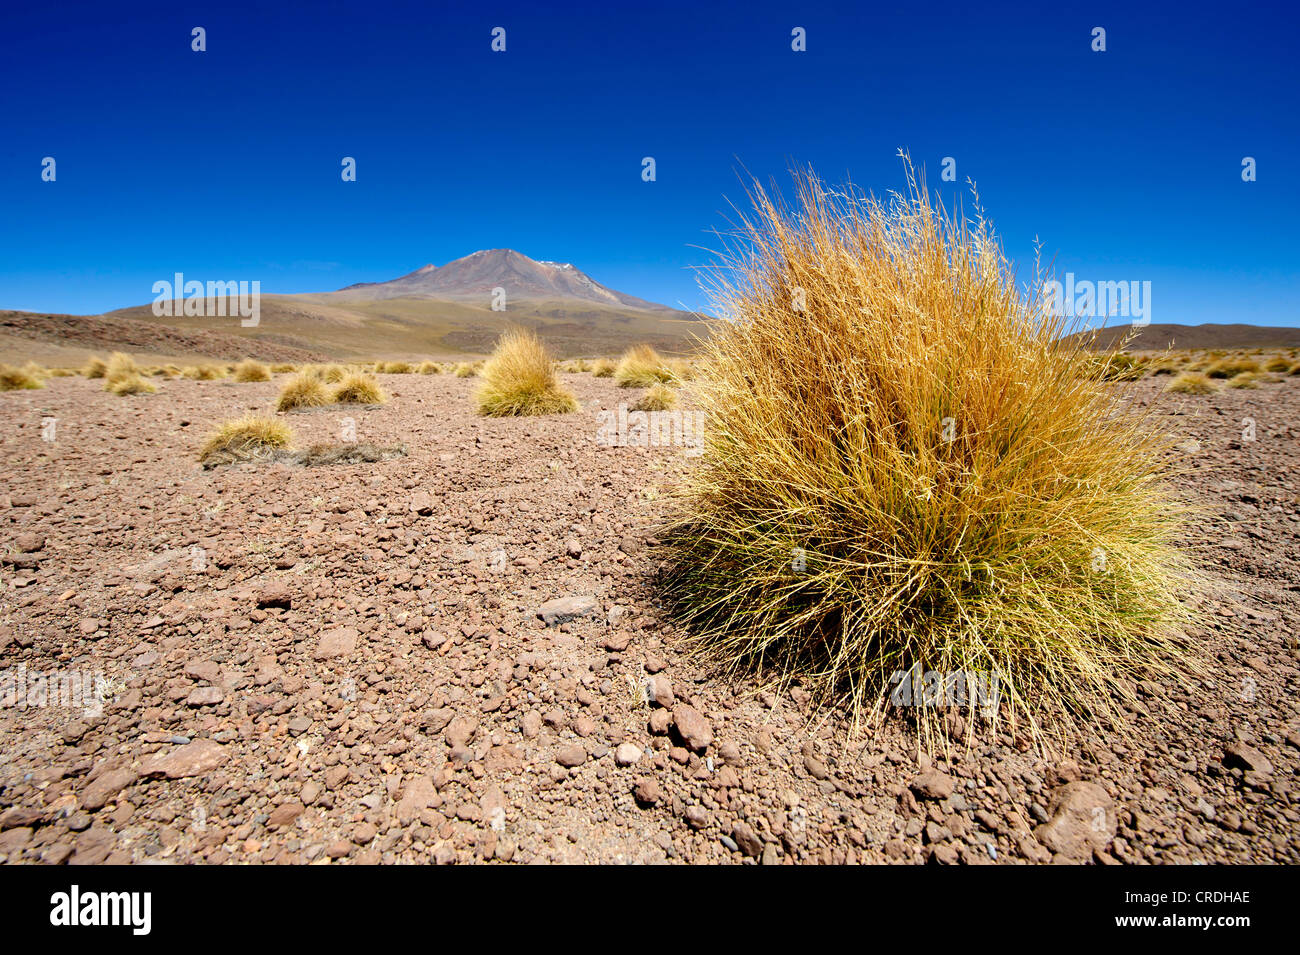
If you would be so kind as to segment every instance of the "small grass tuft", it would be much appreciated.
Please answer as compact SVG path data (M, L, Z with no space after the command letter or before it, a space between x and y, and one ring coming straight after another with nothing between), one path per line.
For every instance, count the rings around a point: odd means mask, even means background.
M1196 395L1202 395L1212 393L1215 389L1213 382L1204 373L1189 371L1180 373L1169 382L1165 390L1174 393Z
M656 411L665 411L673 409L677 403L677 393L671 388L662 384L657 384L649 389L631 406L631 410L651 412Z
M386 403L389 398L373 376L360 372L354 372L345 375L337 384L331 396L333 402L343 404L380 405Z
M329 392L319 377L308 373L299 373L288 379L283 386L277 400L277 410L282 412L305 408L321 407L330 404L331 398Z
M254 382L269 381L271 377L271 369L263 363L250 359L245 359L236 365L233 375L235 382Z
M81 370L81 374L88 379L101 379L105 377L107 370L107 364L103 359L96 357L91 357L83 366Z
M105 380L105 391L120 396L124 396L156 393L158 387L137 373L128 373L112 376L108 376Z
M287 447L291 441L292 433L288 426L274 418L253 414L222 423L206 440L199 452L199 461L208 466L262 456L270 452Z
M5 364L0 364L0 391L29 390L43 388L44 384L41 378L32 374L29 370Z
M645 388L672 380L674 374L662 358L653 347L645 343L629 348L618 364L613 375L617 384L621 387Z

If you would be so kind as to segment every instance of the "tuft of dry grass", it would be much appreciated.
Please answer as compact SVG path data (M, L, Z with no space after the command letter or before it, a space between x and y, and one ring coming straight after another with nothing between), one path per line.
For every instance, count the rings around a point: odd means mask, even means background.
M376 371L381 373L392 374L411 374L414 370L410 363L403 361L389 361L377 363Z
M291 363L273 363L270 370L274 374L288 374L296 372L296 366Z
M262 456L274 450L286 448L292 439L292 433L288 426L274 418L254 414L224 422L206 439L199 452L199 461L207 466Z
M389 398L373 376L360 372L347 373L338 383L331 395L333 403L372 405L380 405L386 403Z
M592 362L590 368L592 375L597 378L612 377L617 366L612 360L602 358Z
M673 409L677 403L677 393L671 388L662 384L658 384L645 391L637 401L631 406L631 410L638 411L665 411Z
M664 360L653 347L647 344L635 345L626 351L616 367L613 376L618 386L626 388L633 387L644 388L673 380L673 373Z
M418 370L420 375L434 375L442 373L442 368L438 363L427 359L420 364Z
M88 379L100 379L106 376L107 369L107 364L103 359L96 357L91 357L81 369L81 374Z
M245 359L236 365L233 373L234 381L239 382L252 382L269 381L271 377L271 370L267 365L252 359Z
M143 377L142 371L131 356L122 352L115 352L109 357L104 374L104 390L116 395L123 396L156 393L157 387Z
M221 366L209 363L196 366L185 366L180 373L182 378L204 381L218 380L226 377L227 371Z
M483 367L480 384L473 395L478 414L493 417L542 415L577 411L580 407L573 395L559 383L554 362L534 332L514 327L502 335L492 355Z
M477 373L477 369L473 363L465 362L460 362L455 365L453 371L454 376L458 378L463 378L474 377Z
M156 393L158 387L137 373L118 374L106 376L104 390L113 394L121 396Z
M868 723L892 713L912 714L922 747L948 746L955 722L938 706L894 708L908 674L984 674L1001 701L972 717L1004 723L1042 746L1098 719L1122 721L1137 675L1195 668L1183 630L1188 614L1177 595L1196 575L1173 544L1181 522L1165 480L1171 438L1149 414L1117 399L1128 386L1101 383L1089 373L1095 356L1082 345L1061 344L1067 320L1043 313L1041 287L1024 294L982 213L974 222L951 217L918 185L909 168L908 191L884 201L827 188L810 173L798 177L794 208L753 187L754 212L743 213L710 289L725 321L702 346L694 389L707 423L703 453L670 498L671 514L661 535L671 559L662 582L698 652L727 671L757 671L783 683L799 680L821 704L843 706Z
M104 377L108 379L140 374L140 369L134 359L129 355L123 352L114 352L107 361Z
M1258 372L1260 368L1258 362L1251 359L1237 358L1221 358L1208 366L1205 371L1209 377L1217 379L1230 379L1242 374Z
M1265 371L1277 373L1285 373L1289 371L1292 364L1290 360L1286 357L1278 355L1269 360L1264 366Z
M44 382L40 377L32 374L30 370L0 363L0 391L25 390L44 388Z
M1180 373L1169 382L1165 390L1174 393L1198 395L1209 394L1215 390L1213 383L1204 373L1189 371Z
M277 400L276 410L283 412L304 408L322 407L331 403L331 395L320 378L312 374L303 372L295 375L287 380L283 386Z
M1258 372L1244 372L1233 376L1226 381L1226 387L1234 389L1257 389L1262 381L1268 380L1267 376Z

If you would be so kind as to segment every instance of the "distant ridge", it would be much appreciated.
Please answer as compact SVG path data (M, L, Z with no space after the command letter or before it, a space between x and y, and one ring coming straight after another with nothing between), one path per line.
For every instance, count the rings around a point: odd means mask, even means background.
M1093 336L1090 343L1097 349L1109 349L1118 346L1127 336L1136 332L1135 336L1125 347L1131 351L1145 350L1158 351L1168 348L1181 349L1251 348L1283 348L1300 347L1300 328L1259 326L1246 324L1216 324L1186 325L1165 323L1150 325L1136 329L1130 325L1117 325L1090 332L1082 332L1070 337Z

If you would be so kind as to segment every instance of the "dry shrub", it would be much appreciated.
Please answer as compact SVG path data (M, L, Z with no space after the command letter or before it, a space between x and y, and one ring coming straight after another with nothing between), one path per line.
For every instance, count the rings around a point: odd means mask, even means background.
M5 364L0 364L0 391L25 390L38 389L44 387L42 379L32 374L29 370Z
M358 371L344 375L331 395L333 403L372 405L384 404L389 398L373 376Z
M482 381L474 393L475 410L481 415L496 417L540 415L578 411L579 406L573 395L559 383L554 362L534 332L516 328L507 331L501 338L481 374Z
M441 366L437 363L430 360L426 360L421 363L418 370L421 375L432 375L441 374L442 370Z
M1170 381L1166 388L1169 392L1185 394L1201 395L1210 393L1215 390L1213 383L1207 376L1201 373L1188 371L1180 373Z
M108 375L105 380L105 390L113 394L121 396L144 394L152 394L157 391L157 387L137 373Z
M1292 363L1289 359L1283 356L1276 356L1264 365L1264 370L1270 372L1279 372L1284 373L1289 371Z
M617 366L612 360L602 358L592 362L590 370L593 376L597 378L612 377Z
M277 410L282 412L303 408L312 408L328 405L331 401L331 397L320 377L307 373L299 373L287 380L283 386L277 401Z
M616 367L613 376L619 387L649 387L672 380L674 376L664 360L653 347L647 344L632 346L623 356Z
M291 363L273 363L271 366L271 370L273 374L285 374L294 373L296 370L296 366Z
M180 371L183 378L204 381L218 380L226 377L226 370L221 366L209 363L196 366L187 366Z
M631 406L631 410L638 411L665 411L673 409L677 403L677 395L673 388L659 384L650 388Z
M1214 362L1205 370L1209 377L1217 379L1229 379L1242 374L1257 372L1260 370L1258 362L1250 359L1236 358L1223 358Z
M91 357L82 368L81 374L88 379L100 379L106 376L107 369L107 364L103 359L96 357Z
M454 377L463 378L474 377L477 373L477 369L473 363L465 362L461 362L456 364L453 370Z
M1268 380L1266 375L1256 372L1244 372L1233 376L1226 381L1226 387L1234 389L1257 389L1262 381Z
M207 466L260 457L288 446L293 435L287 425L269 416L252 414L225 422L207 438L200 450L199 461Z
M391 374L411 374L414 370L410 363L403 361L390 361L388 362L381 362L376 370L382 373Z
M773 202L757 184L711 285L715 302L728 317L703 344L695 390L707 421L704 452L676 490L663 536L671 558L663 580L666 594L693 633L688 644L725 669L761 673L780 683L798 680L822 703L843 707L869 723L891 712L913 714L922 746L946 745L958 722L932 705L896 710L890 692L910 682L903 674L986 674L1002 703L975 716L1009 724L1040 744L1070 735L1084 721L1121 720L1139 674L1177 671L1188 659L1179 589L1195 575L1172 543L1181 523L1164 478L1172 440L1154 418L1117 399L1126 387L1100 383L1088 373L1095 356L1081 345L1061 343L1067 320L1043 313L1041 287L1023 293L985 219L955 219L933 203L908 170L909 191L885 201L828 190L810 174L799 177L796 207ZM802 310L791 299L796 287L804 291Z
M252 382L269 381L271 377L271 370L266 364L250 359L245 359L236 365L233 375L235 382Z
M104 376L107 379L139 374L140 370L134 359L128 354L121 352L114 352L110 357L107 363Z

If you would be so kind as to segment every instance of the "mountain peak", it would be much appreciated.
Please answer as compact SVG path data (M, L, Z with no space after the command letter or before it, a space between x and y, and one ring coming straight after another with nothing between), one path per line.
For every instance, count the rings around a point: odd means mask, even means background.
M537 261L513 249L497 248L476 251L440 266L429 265L387 282L361 283L347 287L334 294L353 299L424 298L489 302L495 288L504 288L509 301L542 301L573 300L610 306L659 311L672 309L609 289L592 279L571 263L547 260Z

